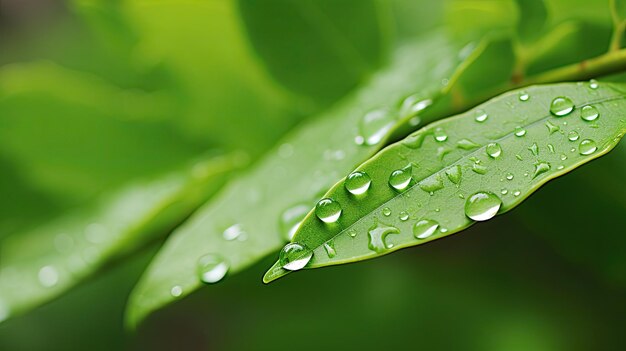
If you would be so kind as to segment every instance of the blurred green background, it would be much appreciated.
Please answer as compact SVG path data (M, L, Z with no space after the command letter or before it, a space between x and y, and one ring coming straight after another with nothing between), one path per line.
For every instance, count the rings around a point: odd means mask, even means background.
M244 151L252 165L285 134L335 104L387 64L394 49L405 42L440 33L460 44L490 36L508 38L522 18L515 1L479 0L418 1L408 0L183 0L0 0L0 245L70 211L87 207L104 195L137 181L156 179L215 153ZM135 332L124 331L123 319L127 296L163 240L157 237L46 305L0 323L0 350L152 350L339 349L408 348L481 350L614 350L626 347L626 188L626 146L622 143L612 153L549 184L514 211L449 238L362 263L302 272L265 287L260 277L275 259L273 254L246 271L200 291L154 314ZM557 0L546 2L550 20L540 26L524 51L533 53L527 61L527 72L538 72L595 56L607 50L612 24L607 0ZM504 39L465 79L466 88L484 89L494 82L489 73L499 67L506 75L515 69L507 50L521 50Z

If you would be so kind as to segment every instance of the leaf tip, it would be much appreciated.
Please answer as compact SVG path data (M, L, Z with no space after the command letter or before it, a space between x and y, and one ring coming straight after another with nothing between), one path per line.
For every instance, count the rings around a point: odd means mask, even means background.
M263 282L264 284L268 284L275 280L281 278L291 272L289 271L284 269L280 266L278 262L276 262L265 274L263 277Z

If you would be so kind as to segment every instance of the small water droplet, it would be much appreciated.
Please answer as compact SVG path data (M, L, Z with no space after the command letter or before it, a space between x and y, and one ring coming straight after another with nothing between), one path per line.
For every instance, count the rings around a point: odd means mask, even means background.
M557 167L557 170L562 170L564 167L565 166L561 165Z
M518 160L522 161L523 159L521 155L517 154L515 156Z
M502 203L501 199L491 192L477 192L466 200L465 211L466 216L475 221L485 221L494 217L500 208Z
M413 233L416 239L424 239L430 237L439 227L439 223L433 220L427 219L422 219L414 224L413 229Z
M497 143L489 143L486 147L486 151L487 155L495 159L496 158L497 158L501 155L502 151L501 146Z
M534 179L538 176L550 170L552 168L551 167L550 163L543 161L539 161L534 165L535 167L534 172L532 178L533 179Z
M521 193L519 190L517 191L516 191L513 193L515 197L519 196Z
M291 241L295 233L303 220L310 209L310 206L304 203L300 203L302 204L297 204L287 209L281 214L280 221L280 229L283 236L286 240Z
M561 96L556 98L552 100L550 108L550 112L554 115L558 117L565 116L572 112L574 108L574 104L570 98Z
M508 180L512 180L514 179L514 175L511 173L507 173L506 175L506 179Z
M402 221L405 221L409 219L409 215L408 212L404 211L401 211L398 218Z
M505 188L503 188L502 190L501 188L501 193L502 195L506 195L508 192L509 191Z
M561 160L563 161L567 159L567 156L565 154L561 154L560 157Z
M598 82L594 79L591 79L589 82L589 88L593 89L594 90L598 88L599 86Z
M235 239L242 240L246 240L240 238L245 238L248 236L247 235L243 229L241 224L234 224L225 229L222 234L223 238L228 241L237 240Z
M279 254L279 263L282 268L293 271L302 269L311 259L314 253L308 249L305 245L297 243L289 243L283 247Z
M324 248L329 258L332 258L336 256L336 252L334 246L334 241L331 240L324 243Z
M479 109L474 112L475 119L476 121L481 123L487 120L488 116L488 115L484 110L480 109Z
M455 184L459 184L461 180L462 176L462 169L460 165L455 165L451 167L447 169L446 169L445 173L448 178L451 182Z
M589 155L593 153L597 150L596 142L590 139L584 139L579 145L579 153L582 155Z
M462 139L457 142L457 147L464 150L471 150L480 147L480 145L468 139Z
M361 144L370 145L375 145L381 142L388 132L392 127L394 123L394 116L386 109L378 109L366 113L361 120L359 127L360 134L357 143L361 140Z
M383 207L382 214L387 217L391 215L392 212L390 208L386 207L384 209Z
M412 134L402 140L402 144L407 147L413 149L415 149L420 148L423 142L424 138L424 133L418 132L413 134Z
M402 191L406 189L409 185L412 179L412 167L410 166L405 167L405 168L393 171L390 175L389 180L389 185L398 191Z
M170 294L174 297L179 297L182 295L183 291L182 287L178 285L174 285L170 290Z
M555 149L553 145L551 144L547 144L547 147L550 153L555 153Z
M520 137L521 137L525 136L527 132L523 127L519 126L517 127L516 127L514 132L515 136Z
M336 201L332 199L326 198L319 201L316 206L315 211L317 217L321 220L326 223L332 223L336 222L339 218L341 214L342 210L341 205Z
M520 101L528 101L530 96L529 95L526 91L523 90L519 92L518 95Z
M438 174L438 173L434 175L424 179L418 184L421 189L427 192L432 194L436 191L442 189L444 186L443 180L440 174Z
M442 142L446 141L448 137L444 130L441 128L436 128L433 133L434 137L437 142Z
M549 135L553 135L552 134L559 131L560 129L560 127L556 125L555 125L549 121L546 121L545 124L548 129L549 133Z
M596 107L589 105L587 105L581 108L581 118L586 121L592 121L596 120L599 116L599 113Z
M59 276L58 271L54 267L50 265L46 265L41 268L38 273L38 279L41 285L48 288L57 285L59 280Z
M534 143L527 149L531 151L534 156L535 154L535 156L539 154L539 148L537 144L538 143Z
M399 111L401 119L409 118L415 116L420 112L432 104L432 99L423 99L420 95L412 95L408 97L403 100L400 106L400 111Z
M208 254L203 256L198 259L197 268L199 277L202 282L210 284L218 282L226 275L229 269L229 266L226 262L222 256L214 254Z
M579 139L579 134L575 131L573 130L568 133L568 140L573 141L575 141Z
M354 195L360 195L365 193L369 188L371 184L371 180L370 176L366 173L361 171L355 171L348 175L344 183L344 185L347 191Z
M348 234L351 238L355 238L357 234L356 230L352 229L348 231Z
M483 175L487 173L487 167L479 163L475 163L472 165L472 169L475 173Z
M378 222L370 228L368 232L368 246L370 250L380 253L391 247L386 241L387 236L390 234L399 234L400 232L398 228Z

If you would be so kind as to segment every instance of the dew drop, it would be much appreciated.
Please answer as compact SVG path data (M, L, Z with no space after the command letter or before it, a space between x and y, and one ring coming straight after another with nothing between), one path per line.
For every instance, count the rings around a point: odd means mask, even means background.
M455 165L451 167L447 169L446 169L445 173L448 178L451 182L455 184L459 184L461 180L462 176L462 169L460 165Z
M342 209L339 203L332 199L326 198L319 201L316 206L315 211L317 217L321 220L326 223L333 223L337 221L341 215Z
M38 279L40 283L43 287L51 287L56 286L59 280L59 276L58 271L54 267L50 265L46 265L39 270L38 275Z
M402 169L393 171L390 175L389 180L389 185L398 191L402 191L406 189L409 185L412 179L412 174L411 165Z
M538 176L550 170L552 168L551 167L550 163L543 161L537 161L539 162L535 163L535 168L533 174L532 179L534 179Z
M424 138L424 134L420 132L418 132L410 135L404 139L403 139L401 143L405 146L411 149L415 149L420 148L423 142Z
M526 135L527 132L523 127L519 126L515 128L514 135L518 137L522 137Z
M518 93L518 97L520 101L528 101L530 96L529 95L526 91L523 90Z
M485 221L494 217L500 208L502 203L501 199L491 192L477 192L466 200L465 211L466 216L475 221Z
M447 134L445 132L442 128L436 128L433 133L434 137L437 142L443 142L447 140L448 138Z
M352 229L348 231L348 234L351 238L355 238L357 234L356 230Z
M594 79L591 79L589 82L589 88L593 89L594 90L598 88L599 86L598 82Z
M439 223L433 220L427 219L422 219L414 224L413 229L413 233L416 239L424 239L430 237L439 227Z
M517 197L522 193L519 191L520 190L516 191L513 193L515 197Z
M293 206L287 209L281 214L280 219L280 229L283 236L286 240L291 241L295 233L303 220L310 209L309 205L302 203Z
M572 112L574 108L574 104L570 98L561 96L556 98L552 100L550 107L550 112L554 115L558 117L565 116Z
M394 119L391 113L385 109L379 109L368 112L364 115L359 125L359 129L360 135L354 140L358 143L369 145L375 145L381 142L387 133L392 127L394 123Z
M584 139L579 145L579 153L582 155L589 155L593 153L597 150L596 142L590 139Z
M539 148L537 144L538 143L534 143L528 148L532 153L535 156L539 154Z
M384 209L383 207L382 214L387 217L391 215L392 212L390 208L386 207Z
M560 157L561 160L564 161L568 158L567 157L565 154L561 154Z
M480 147L480 145L468 139L462 139L457 142L457 147L464 150L471 150Z
M247 235L243 229L241 224L234 224L224 230L222 234L223 238L228 241L232 241L237 239L240 240L245 240L247 236Z
M334 242L331 240L324 243L324 248L329 258L332 258L336 256L336 251L334 247Z
M508 192L509 191L505 188L503 188L502 190L501 188L501 193L502 195L506 195Z
M489 143L486 147L486 151L487 155L495 159L496 158L497 158L501 155L502 151L501 146L497 143Z
M399 234L400 232L398 228L378 222L368 230L368 235L369 239L368 244L369 249L376 252L380 253L391 247L386 241L387 236L390 234Z
M507 173L506 175L506 179L508 180L512 180L514 179L514 175L511 173Z
M545 124L548 129L549 133L549 135L551 135L560 130L560 127L556 125L555 125L549 121L546 121Z
M226 275L229 269L229 266L226 262L222 256L214 254L208 254L203 256L198 259L197 268L199 277L202 282L210 284L218 282Z
M550 153L555 153L555 149L553 145L551 144L547 144L547 147Z
M411 95L403 100L400 106L400 116L402 119L409 118L415 116L420 112L432 104L432 99L423 99L418 95Z
M404 211L401 211L398 218L402 221L405 221L409 219L409 215L408 212Z
M314 253L308 249L305 245L297 243L289 243L283 247L279 254L279 263L282 268L293 271L302 269L311 259Z
M371 184L371 180L370 176L366 173L361 171L355 171L348 175L344 183L344 185L347 191L354 195L360 195L365 193L369 188Z
M487 120L488 116L488 115L484 110L480 109L479 109L475 111L475 119L476 121L481 123Z
M472 169L475 173L483 175L487 173L487 167L479 163L475 163L472 165Z
M579 134L575 131L573 130L568 133L568 140L573 141L575 141L579 139Z
M431 194L438 190L444 188L444 184L440 174L436 174L432 176L431 176L420 181L418 185L423 190Z
M182 295L183 291L182 287L178 285L174 285L170 290L170 294L174 297L179 297Z
M599 113L596 107L589 105L587 105L581 108L581 118L586 121L592 121L596 120L599 116Z

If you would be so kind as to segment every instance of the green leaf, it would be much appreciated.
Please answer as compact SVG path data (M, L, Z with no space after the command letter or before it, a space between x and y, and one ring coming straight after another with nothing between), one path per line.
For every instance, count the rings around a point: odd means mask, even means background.
M517 24L517 32L518 38L524 42L535 40L542 32L547 20L547 11L544 0L516 0L519 12Z
M304 124L285 139L247 174L232 183L217 197L201 209L184 225L171 236L145 273L131 297L127 313L127 322L133 327L151 312L199 288L202 284L198 271L199 261L203 256L218 257L229 267L228 274L238 272L279 248L287 241L293 228L313 205L316 198L339 178L382 146L386 129L391 131L393 124L415 117L415 107L423 108L424 101L440 92L442 79L451 75L459 61L457 49L442 35L434 34L428 37L397 49L388 68L375 75L367 85L349 96L330 110L309 123ZM366 116L378 116L376 127L368 124L362 128ZM360 136L372 144L356 145L355 140Z
M390 34L388 12L383 9L386 5L376 0L352 0L339 2L331 0L274 0L264 1L238 0L239 9L250 41L265 63L269 71L280 82L290 89L322 103L332 102L349 91L379 67L387 55Z
M190 168L148 182L138 182L97 200L90 206L80 207L29 232L12 234L2 242L0 268L0 320L25 311L61 294L115 259L135 251L166 233L182 221L224 183L227 174L241 162L241 157L221 156L197 162Z
M626 119L621 111L626 107L625 85L603 84L598 87L596 82L537 86L507 93L463 114L434 123L416 132L400 142L389 146L356 169L371 175L371 187L363 197L355 197L347 191L342 180L323 197L332 199L341 205L343 212L336 223L326 224L319 220L313 212L308 215L293 238L303 249L286 257L292 260L304 259L313 254L307 269L373 258L405 247L419 245L457 232L478 221L489 219L497 213L503 213L513 208L546 182L604 154L614 147L626 131ZM390 187L390 173L402 170L412 176L411 181L403 191ZM278 261L266 274L264 280L268 282L287 274ZM600 116L591 120L596 111Z

